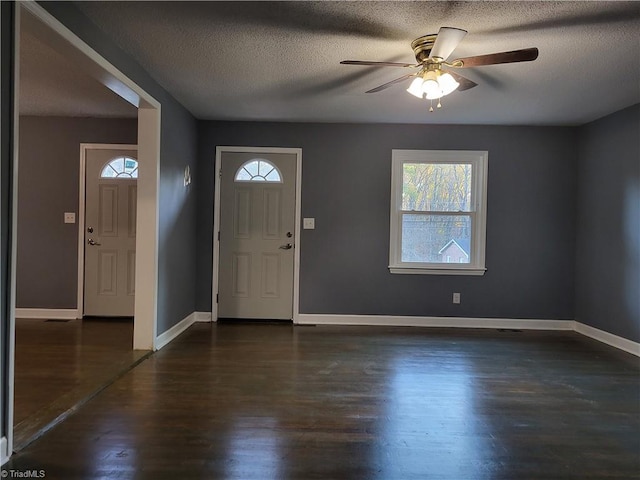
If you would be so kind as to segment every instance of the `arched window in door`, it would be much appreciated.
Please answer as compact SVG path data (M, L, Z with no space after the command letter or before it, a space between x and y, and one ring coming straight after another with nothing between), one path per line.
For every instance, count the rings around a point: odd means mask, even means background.
M105 164L101 171L100 176L102 178L130 178L134 179L138 178L138 163L135 159L125 156L117 157Z
M235 182L263 182L282 183L282 177L280 172L276 166L264 159L252 159L241 166L236 173L235 178Z

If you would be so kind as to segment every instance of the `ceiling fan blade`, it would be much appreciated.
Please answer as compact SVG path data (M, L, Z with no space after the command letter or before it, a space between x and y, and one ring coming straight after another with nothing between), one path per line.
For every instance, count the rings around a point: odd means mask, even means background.
M535 48L530 48L512 51L476 56L457 59L452 62L454 65L459 62L462 62L461 68L481 66L499 64L531 61L535 60L538 56L538 49L534 47Z
M385 89L397 83L399 83L410 78L417 75L415 74L417 73L412 73L408 74L391 81L372 89L365 92L366 93L375 93Z
M477 86L477 83L463 76L449 70L446 71L461 85L457 89L457 91L462 91L467 90L476 86Z
M467 33L467 31L461 29L450 27L441 27L438 33L434 44L429 56L431 58L437 57L446 60L462 40Z
M409 68L414 67L418 67L421 65L403 63L391 62L383 62L365 61L349 60L345 60L340 62L340 64L349 65L371 66L380 67L402 67Z

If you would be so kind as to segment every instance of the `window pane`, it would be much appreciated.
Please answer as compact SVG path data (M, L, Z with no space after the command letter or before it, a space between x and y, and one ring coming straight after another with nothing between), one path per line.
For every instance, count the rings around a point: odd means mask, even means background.
M453 164L419 163L403 163L403 170L402 211L446 211L450 212L465 211L471 211L471 193L472 165L464 163Z
M263 177L266 177L269 172L275 168L269 163L264 161L260 161L259 164L259 175Z
M252 177L246 169L242 168L237 172L235 180L238 181L250 181Z
M267 181L274 182L280 182L281 180L279 173L278 174L277 170L273 169L266 177Z
M258 161L252 161L245 165L244 168L249 172L252 177L258 175L259 164Z
M402 219L402 262L437 263L470 263L471 216L465 215L437 215L403 214Z
M125 159L122 157L114 159L110 163L110 165L119 173L124 171L124 163Z
M125 172L130 173L136 168L137 168L137 162L134 160L130 158L125 158L124 164L124 168Z
M118 174L110 165L106 165L108 166L104 167L101 173L101 178L116 178Z

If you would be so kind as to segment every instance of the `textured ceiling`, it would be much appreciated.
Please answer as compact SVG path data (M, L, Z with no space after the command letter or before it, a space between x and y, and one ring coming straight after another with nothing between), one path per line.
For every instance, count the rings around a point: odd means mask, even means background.
M21 115L52 116L56 115L89 117L94 116L128 118L137 116L137 109L131 105L75 66L58 53L43 43L27 21L21 25L20 48L20 72L19 109Z
M640 2L300 2L113 2L91 1L75 3L100 29L104 30L195 116L202 119L346 122L572 125L585 123L640 101ZM480 85L472 89L451 94L442 100L443 108L429 114L428 103L404 92L408 82L371 95L363 92L407 73L404 69L349 66L338 64L343 59L414 62L410 41L424 34L436 33L441 26L461 27L469 32L450 59L537 46L541 54L535 62L470 68L457 71Z

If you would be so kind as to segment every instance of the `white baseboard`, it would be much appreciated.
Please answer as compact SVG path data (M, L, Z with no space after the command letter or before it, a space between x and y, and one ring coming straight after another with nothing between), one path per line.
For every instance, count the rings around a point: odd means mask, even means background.
M398 316L372 315L349 315L299 314L297 324L335 325L354 325L387 326L436 327L475 328L496 328L538 330L574 330L574 322L570 320L513 319L491 318L440 317Z
M575 321L575 325L574 330L579 333L604 343L640 357L640 343L629 340L624 338L582 323Z
M176 338L182 333L196 322L197 315L195 311L169 329L156 337L155 348L157 350L159 350L168 344Z
M296 324L335 325L390 326L427 327L462 328L518 329L527 330L557 330L574 331L614 347L640 357L640 343L635 342L572 320L513 319L495 318L436 317L400 316L370 315L309 314L299 314Z
M77 309L52 309L30 308L15 308L15 314L16 318L31 319L66 319L70 320L79 318Z
M195 312L196 318L195 322L212 322L212 316L211 312Z
M8 450L8 443L7 438L3 436L0 440L0 465L3 465L9 460L10 456Z

